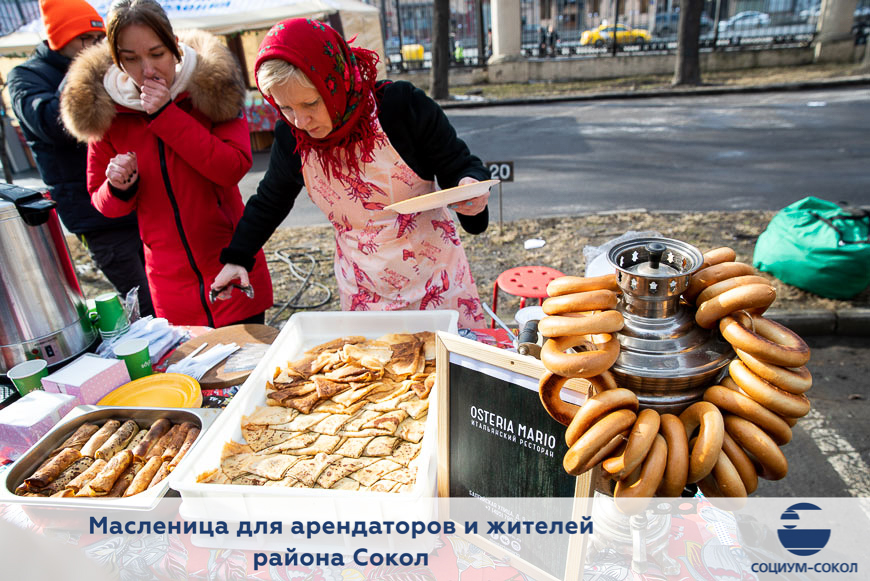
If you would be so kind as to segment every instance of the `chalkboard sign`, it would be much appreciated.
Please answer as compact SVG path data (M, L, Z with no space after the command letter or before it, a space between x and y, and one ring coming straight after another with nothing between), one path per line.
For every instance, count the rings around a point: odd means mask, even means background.
M565 427L551 418L540 403L537 388L538 380L544 369L539 360L445 333L439 333L436 354L438 369L439 451L438 483L439 497L497 499L501 513L522 512L510 505L512 499L539 497L574 498L575 515L586 514L590 485L589 472L576 478L565 472L561 462L567 449L564 437ZM564 535L564 542L554 542L552 537L532 534L502 535L498 538L488 538L482 530L471 542L498 556L509 559L512 565L536 578L555 579L582 579L582 559L584 535ZM481 514L470 514L469 503L463 503L463 514L451 517L457 521L484 520L485 511L492 511L492 500L479 503ZM535 514L533 519L541 521L565 521L572 517L561 511L552 514ZM578 381L567 386L585 392L587 383ZM579 393L577 402L585 396Z

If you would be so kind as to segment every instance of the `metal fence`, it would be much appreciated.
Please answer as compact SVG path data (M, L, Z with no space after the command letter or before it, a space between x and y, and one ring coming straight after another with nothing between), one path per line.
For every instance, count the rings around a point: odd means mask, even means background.
M8 34L15 31L20 27L40 17L39 6L38 0L0 0L0 36Z
M582 57L604 56L611 53L634 54L676 50L680 0L521 0L522 53L529 58ZM702 13L700 44L702 50L734 49L739 47L768 48L790 46L805 46L813 40L819 17L820 0L706 0ZM389 64L393 70L430 67L432 2L403 3L399 0L382 0L383 20ZM490 0L482 0L479 8L475 0L451 0L451 67L482 66L490 52ZM857 43L865 43L870 30L870 0L858 0L852 31ZM397 13L401 14L401 44L399 40ZM480 34L480 26L484 26L485 34Z

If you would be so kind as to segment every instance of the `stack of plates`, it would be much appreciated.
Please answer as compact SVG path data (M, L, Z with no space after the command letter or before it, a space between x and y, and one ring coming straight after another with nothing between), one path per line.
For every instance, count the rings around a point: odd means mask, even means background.
M147 376L127 383L119 387L102 398L97 405L106 406L139 407L162 407L197 408L202 405L202 395L199 383L191 377L183 374L169 373L163 373Z

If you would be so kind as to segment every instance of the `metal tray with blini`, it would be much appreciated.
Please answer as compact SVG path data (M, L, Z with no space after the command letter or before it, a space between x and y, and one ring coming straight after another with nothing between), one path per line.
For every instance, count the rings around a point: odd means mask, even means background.
M81 405L72 410L6 471L0 491L0 503L17 503L28 507L94 509L152 510L167 493L169 482L168 478L151 488L129 497L115 498L84 498L70 497L66 498L18 496L14 492L44 461L59 446L83 424L90 423L101 425L111 419L136 421L140 429L147 429L158 419L165 418L174 423L191 422L201 430L197 439L191 447L188 454L198 446L204 434L221 411L217 409L122 407ZM179 462L179 467L187 460L187 455Z

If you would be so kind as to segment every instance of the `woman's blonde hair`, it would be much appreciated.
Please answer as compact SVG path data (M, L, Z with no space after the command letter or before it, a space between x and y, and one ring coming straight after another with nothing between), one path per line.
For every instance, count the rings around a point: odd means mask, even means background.
M258 86L264 95L271 96L271 91L273 87L294 80L299 83L302 87L317 89L309 78L297 67L281 59L270 59L263 62L257 70L257 80Z

